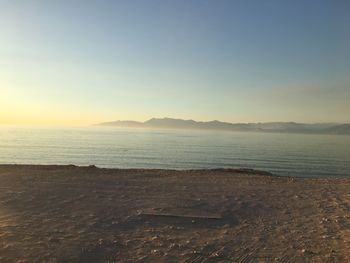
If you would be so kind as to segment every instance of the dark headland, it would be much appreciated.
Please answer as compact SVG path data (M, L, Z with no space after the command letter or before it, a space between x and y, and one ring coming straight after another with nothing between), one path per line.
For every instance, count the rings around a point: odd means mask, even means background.
M279 177L257 171L228 169L180 171L171 170L115 169L102 169L94 167L9 165L0 165L0 262L276 262L350 262L350 179L307 179L288 177Z

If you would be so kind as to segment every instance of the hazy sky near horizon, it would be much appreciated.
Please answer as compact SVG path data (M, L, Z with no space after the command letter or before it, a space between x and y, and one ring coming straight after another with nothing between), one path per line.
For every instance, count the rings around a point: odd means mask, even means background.
M120 119L145 120L152 117L172 117L201 120L215 119L233 122L286 121L309 122L350 122L350 1L343 0L288 0L284 1L276 0L196 0L127 0L123 1L37 0L0 0L0 124L37 124L82 125Z

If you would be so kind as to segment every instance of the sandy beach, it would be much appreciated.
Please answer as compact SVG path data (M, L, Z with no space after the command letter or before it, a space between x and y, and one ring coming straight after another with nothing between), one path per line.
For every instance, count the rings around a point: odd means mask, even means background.
M94 167L57 166L0 165L0 262L350 262L350 179L310 179L273 176L267 173L248 170L225 169L184 171L165 170L119 169L102 169Z

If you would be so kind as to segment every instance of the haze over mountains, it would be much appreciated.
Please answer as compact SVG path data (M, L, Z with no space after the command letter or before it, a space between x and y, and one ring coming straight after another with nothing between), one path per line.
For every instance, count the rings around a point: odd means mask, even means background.
M138 128L155 128L178 129L189 129L212 130L239 131L271 132L307 133L326 134L346 134L350 135L350 124L322 123L310 124L290 122L279 122L257 123L232 123L217 121L217 120L206 122L169 118L153 118L144 122L132 121L123 121L121 120L96 124L100 126L127 127Z

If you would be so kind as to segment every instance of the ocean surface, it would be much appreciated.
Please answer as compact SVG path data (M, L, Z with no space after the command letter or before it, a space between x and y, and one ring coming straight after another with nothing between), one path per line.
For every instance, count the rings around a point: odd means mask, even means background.
M95 165L99 167L116 168L143 168L188 169L211 168L250 168L268 171L278 175L288 175L306 177L350 177L350 136L330 135L292 134L212 131L164 130L128 129L101 127L71 128L37 128L0 126L0 164L58 164Z

